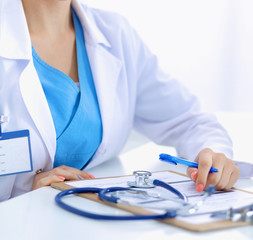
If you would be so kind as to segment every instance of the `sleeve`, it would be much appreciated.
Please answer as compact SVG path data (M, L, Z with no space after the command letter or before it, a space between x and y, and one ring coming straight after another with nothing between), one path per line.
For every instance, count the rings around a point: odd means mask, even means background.
M232 158L232 142L227 132L219 123L213 114L201 112L200 105L197 98L189 92L187 88L178 81L162 71L159 67L157 57L153 55L133 30L134 47L136 55L135 60L137 84L135 113L134 124L134 128L158 144L175 147L179 156L190 160L194 160L199 152L204 148L210 148L214 151L224 153L227 157Z

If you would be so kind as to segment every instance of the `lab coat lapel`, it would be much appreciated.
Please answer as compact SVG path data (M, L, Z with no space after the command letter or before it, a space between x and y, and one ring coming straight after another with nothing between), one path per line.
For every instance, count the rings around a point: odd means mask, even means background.
M110 135L110 133L113 121L114 111L114 107L116 95L116 88L121 68L121 62L107 51L104 47L99 45L95 46L87 44L86 45L87 52L93 76L97 94L102 120L103 128L103 137L102 142L98 151L103 151Z
M111 48L110 44L104 35L96 24L90 16L89 10L85 4L78 0L73 0L72 5L83 27L85 37L86 47L87 52L94 81L102 119L103 129L103 137L102 142L98 150L99 151L103 152L109 138L112 125L113 121L114 111L114 107L116 95L116 89L122 64L120 60L113 55L107 50Z
M27 66L22 73L20 79L20 88L23 99L32 119L41 135L49 152L52 161L53 161L56 147L56 135L53 121L47 101L39 79L36 71L33 65L32 61L30 61Z

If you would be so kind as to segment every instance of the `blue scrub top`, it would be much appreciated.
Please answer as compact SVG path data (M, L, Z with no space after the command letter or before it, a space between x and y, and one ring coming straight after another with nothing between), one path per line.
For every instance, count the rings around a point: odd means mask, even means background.
M80 91L71 78L61 71L49 65L39 57L34 49L32 49L34 65L38 74L40 80L46 97L48 102L54 123L57 137L56 152L54 160L54 167L62 165L83 169L88 164L101 142L102 138L102 123L96 92L89 62L86 50L83 29L79 20L74 11L72 11L76 37L77 58L78 66L78 72L80 87Z

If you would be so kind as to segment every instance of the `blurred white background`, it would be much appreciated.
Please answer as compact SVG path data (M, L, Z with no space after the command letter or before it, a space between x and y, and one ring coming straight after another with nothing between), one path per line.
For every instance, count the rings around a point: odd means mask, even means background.
M147 44L153 53L159 56L161 66L165 71L182 82L195 94L199 97L203 111L232 111L249 112L253 111L253 6L253 0L134 0L83 0L90 6L120 13L125 16Z

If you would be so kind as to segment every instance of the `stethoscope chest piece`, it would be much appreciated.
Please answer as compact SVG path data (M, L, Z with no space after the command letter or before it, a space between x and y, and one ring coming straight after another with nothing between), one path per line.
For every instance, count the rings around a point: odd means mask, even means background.
M127 183L129 187L140 188L153 188L156 186L152 183L153 181L148 178L152 175L152 173L148 171L138 170L139 171L134 171L133 173L135 177L135 181L131 182L132 181L128 181Z

